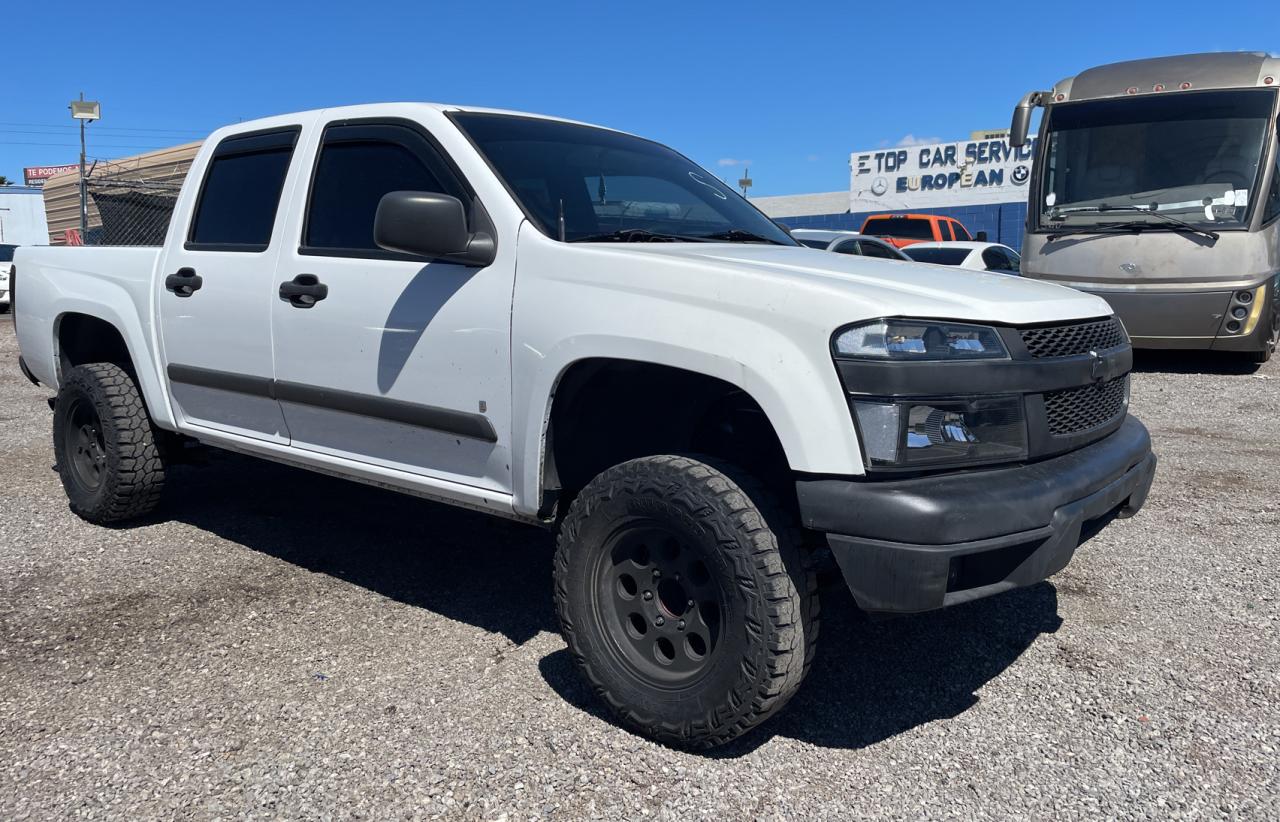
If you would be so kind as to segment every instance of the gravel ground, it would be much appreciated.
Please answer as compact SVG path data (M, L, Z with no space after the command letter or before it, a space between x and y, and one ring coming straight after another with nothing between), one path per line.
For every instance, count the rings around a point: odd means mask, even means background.
M673 752L611 725L577 679L554 625L548 536L540 531L278 466L215 453L207 465L177 468L161 513L138 527L89 527L70 514L53 470L47 392L21 379L11 324L0 317L0 462L5 490L0 528L0 818L150 817L767 818L798 817L1280 817L1280 589L1275 578L1280 520L1280 362L1250 374L1205 357L1143 357L1133 388L1133 407L1152 429L1162 461L1148 506L1137 518L1112 524L1049 582L937 614L875 623L859 617L841 590L826 597L820 656L804 689L783 714L734 746L709 756Z

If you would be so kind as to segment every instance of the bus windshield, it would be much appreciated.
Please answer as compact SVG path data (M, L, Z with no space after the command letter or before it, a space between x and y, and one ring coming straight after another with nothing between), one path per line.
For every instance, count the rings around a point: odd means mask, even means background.
M1065 104L1051 108L1045 130L1045 159L1037 211L1041 229L1048 223L1076 230L1106 223L1159 220L1141 215L1142 210L1164 211L1184 221L1208 228L1238 228L1244 226L1252 202L1256 200L1261 160L1274 100L1272 89L1170 93Z

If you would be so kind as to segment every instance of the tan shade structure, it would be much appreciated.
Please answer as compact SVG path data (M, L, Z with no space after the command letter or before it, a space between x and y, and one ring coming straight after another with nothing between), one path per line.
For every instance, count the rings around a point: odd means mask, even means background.
M80 224L78 170L53 176L45 184L43 194L51 244L60 245L77 242L91 244L122 245L150 245L162 242L174 201L202 142L195 142L115 160L93 162L87 167L88 211L89 237L78 238Z

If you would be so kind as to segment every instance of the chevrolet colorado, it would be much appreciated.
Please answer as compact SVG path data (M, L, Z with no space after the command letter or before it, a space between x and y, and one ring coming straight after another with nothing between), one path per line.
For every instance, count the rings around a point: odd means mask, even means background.
M816 570L831 558L861 608L882 614L926 611L1037 582L1064 567L1085 535L1143 505L1156 466L1145 427L1128 414L1129 339L1104 300L1049 283L805 249L720 180L669 148L629 134L548 117L430 104L378 104L291 114L220 128L204 143L180 192L163 247L19 248L13 300L24 374L55 391L53 434L58 470L74 513L94 523L128 521L157 506L175 441L190 440L557 529L553 595L566 643L591 686L627 725L669 744L710 748L754 728L793 696L812 662L819 621Z

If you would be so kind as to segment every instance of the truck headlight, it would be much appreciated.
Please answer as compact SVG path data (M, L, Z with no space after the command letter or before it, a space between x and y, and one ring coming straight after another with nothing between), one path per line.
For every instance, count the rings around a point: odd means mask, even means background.
M1019 460L1027 457L1027 437L1022 398L1018 395L936 400L894 400L856 399L851 402L869 467L906 469Z
M851 326L838 331L832 343L836 357L882 360L919 361L942 361L1008 358L1008 353L996 329L985 326L923 320L883 319Z

